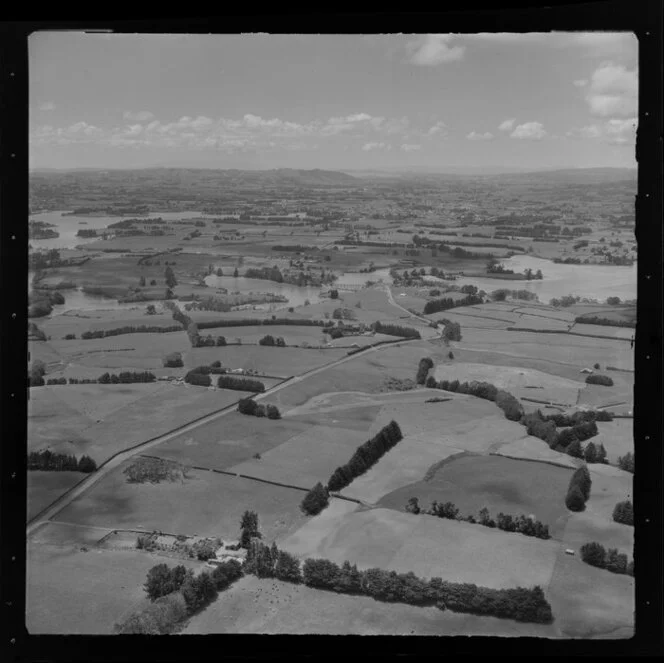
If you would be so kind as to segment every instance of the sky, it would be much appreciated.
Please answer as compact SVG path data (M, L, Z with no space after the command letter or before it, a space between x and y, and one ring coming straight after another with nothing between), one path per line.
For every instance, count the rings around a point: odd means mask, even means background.
M632 33L576 33L377 35L129 35L40 32L29 37L30 168L129 168L162 167L224 168L318 168L330 170L445 170L502 169L526 170L590 167L635 167L635 131L637 119L638 41Z

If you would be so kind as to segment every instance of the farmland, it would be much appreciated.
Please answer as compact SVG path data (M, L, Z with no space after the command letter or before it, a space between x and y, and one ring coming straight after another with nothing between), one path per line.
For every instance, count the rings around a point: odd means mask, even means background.
M605 323L633 324L635 313L627 270L606 285L606 270L630 269L605 263L572 235L545 242L527 234L498 238L499 217L511 215L517 195L532 208L565 195L565 218L589 225L590 250L616 233L628 241L617 221L633 186L622 180L608 190L590 182L584 193L609 211L586 220L587 203L567 191L575 183L523 179L453 180L431 177L359 178L329 171L183 172L176 178L166 169L141 173L142 184L113 170L105 181L92 172L72 175L79 187L55 174L38 174L32 203L57 225L85 219L108 234L73 248L62 248L50 267L33 248L31 288L42 293L60 288L66 302L31 320L28 450L92 457L97 469L91 473L31 470L28 479L28 629L35 633L111 633L115 623L148 603L142 586L148 571L165 557L134 548L138 531L239 540L242 514L255 511L262 540L292 554L299 561L316 558L490 588L541 587L553 610L553 623L539 625L373 599L245 575L184 624L183 633L487 635L549 638L630 637L633 627L634 579L584 564L578 551L591 540L633 556L634 528L612 521L615 504L632 498L633 475L617 467L618 458L634 450L631 417L597 422L597 434L582 442L604 445L608 463L587 463L593 483L584 511L571 512L565 501L571 475L585 461L544 440L487 398L441 389L440 381L485 382L510 393L525 413L566 414L597 408L628 415L633 411L634 329ZM426 510L432 502L456 504L463 516L488 511L535 518L549 527L550 539L405 510L412 497ZM235 404L253 393L182 384L189 370L203 367L261 381L266 387L254 402L277 407L277 418L244 415ZM300 509L306 493L358 457L353 476L315 516ZM588 280L586 299L549 303L574 276L576 267L544 259L581 257L602 276ZM127 469L146 461L180 463L177 480L129 482ZM112 181L137 195L152 213L115 229L110 224L135 217L116 213ZM544 266L542 280L488 271L487 251L505 257L506 267L531 259ZM357 451L394 420L402 438L370 461ZM98 383L103 373L149 372L152 382ZM472 293L463 305L424 315L426 303L442 299L455 303ZM603 303L593 292L616 286L622 300ZM613 386L585 383L589 373L611 376ZM197 337L224 337L227 344L202 346ZM436 201L429 213L412 205L423 197ZM81 338L87 332L118 333L100 338ZM268 334L285 345L259 345ZM233 193L233 213L219 201ZM453 251L455 241L478 256ZM182 561L198 571L203 562ZM422 358L430 368L417 375ZM153 224L165 232L149 236Z

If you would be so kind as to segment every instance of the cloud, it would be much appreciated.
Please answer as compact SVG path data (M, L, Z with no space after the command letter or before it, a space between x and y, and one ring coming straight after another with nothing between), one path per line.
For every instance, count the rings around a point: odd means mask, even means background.
M567 136L572 138L593 139L616 145L634 145L636 137L637 117L624 119L614 118L602 123L598 123L575 129L567 132Z
M148 121L154 119L154 115L148 111L138 111L140 112L125 111L123 114L123 119L134 122L143 122Z
M465 49L463 46L450 46L449 43L454 37L454 35L431 34L422 36L415 40L408 42L406 48L409 55L409 62L416 65L423 66L433 66L462 59Z
M586 79L579 79L573 81L573 85L577 87L584 87L588 84L588 80Z
M498 127L499 130L504 131L510 131L513 129L516 119L517 118L510 118L512 119L507 119L502 122Z
M418 144L402 144L401 146L401 150L407 152L416 151L420 150L422 146Z
M488 132L482 133L478 133L473 131L467 134L466 138L470 140L481 141L492 140L494 137L492 133Z
M48 101L39 105L39 110L42 111L50 111L55 110L56 106L53 101Z
M546 131L543 129L543 125L539 122L528 122L523 124L518 125L510 135L512 138L528 140L540 140L546 135Z
M630 117L636 114L637 110L638 80L637 70L630 71L624 66L606 62L601 65L592 75L588 92L586 99L589 105L591 114L601 117Z
M433 126L431 126L427 132L427 136L442 135L446 135L447 131L446 130L447 128L445 123L441 121L437 121Z
M383 150L391 150L391 145L383 142L370 142L364 144L361 149L364 151Z

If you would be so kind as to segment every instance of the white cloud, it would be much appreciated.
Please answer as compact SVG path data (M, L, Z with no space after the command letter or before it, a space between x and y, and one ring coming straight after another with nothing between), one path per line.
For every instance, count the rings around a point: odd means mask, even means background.
M417 151L421 149L421 145L417 144L402 144L401 146L401 150L406 152Z
M123 118L126 120L136 122L143 122L148 121L154 119L154 115L148 111L138 111L140 112L125 111L123 114Z
M636 70L630 71L624 66L608 62L602 64L592 75L589 89L586 99L589 105L591 114L601 117L630 117L636 114L638 89L638 76Z
M612 144L619 145L634 145L636 136L637 118L620 119L614 118L599 124L594 124L572 130L567 132L567 136L574 138L593 139Z
M588 80L586 79L579 79L573 81L574 86L579 87L584 87L588 84Z
M438 135L446 135L446 125L443 121L439 121L432 125L427 132L427 135L431 136Z
M499 130L504 131L510 131L513 129L516 119L517 118L512 118L510 119L504 120L498 127Z
M39 105L39 110L42 111L50 111L55 110L56 107L53 101L48 101Z
M512 138L530 140L540 140L546 135L546 131L543 129L543 125L539 122L528 122L523 124L518 125L510 135Z
M364 151L383 150L391 150L391 145L383 142L370 142L364 144L361 149Z
M420 37L408 43L406 48L409 54L409 61L413 64L424 66L434 66L443 63L461 60L466 47L461 46L450 46L449 42L454 38L454 35L431 34Z
M488 132L482 133L478 133L473 131L467 134L466 138L470 140L481 141L492 140L494 137L492 133Z

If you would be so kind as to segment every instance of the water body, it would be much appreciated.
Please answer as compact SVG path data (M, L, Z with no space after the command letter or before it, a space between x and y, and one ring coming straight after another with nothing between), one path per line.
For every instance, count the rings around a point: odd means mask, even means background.
M545 259L519 255L501 261L505 268L521 274L527 267L534 271L541 270L544 278L540 280L528 281L513 281L502 279L466 277L460 277L454 283L458 285L472 284L488 292L501 288L516 289L526 289L536 293L542 303L548 303L550 299L572 294L585 298L596 299L602 302L608 297L617 296L622 300L637 299L637 266L585 265L559 264Z
M30 221L40 221L54 224L60 236L56 238L29 241L33 248L45 250L52 249L73 249L77 246L94 242L98 238L89 238L77 237L76 233L81 229L93 229L100 230L104 229L109 225L125 219L134 218L148 219L161 217L165 220L176 220L202 217L201 212L167 212L161 213L157 212L142 216L63 216L64 212L59 211L35 214L30 216Z
M208 275L204 280L210 288L225 288L231 294L238 292L242 294L256 293L271 293L281 295L287 298L288 302L271 303L256 305L260 310L277 310L304 305L307 299L313 305L321 300L321 287L301 287L285 283L279 283L268 280L240 277Z

